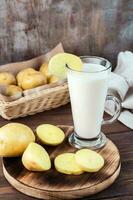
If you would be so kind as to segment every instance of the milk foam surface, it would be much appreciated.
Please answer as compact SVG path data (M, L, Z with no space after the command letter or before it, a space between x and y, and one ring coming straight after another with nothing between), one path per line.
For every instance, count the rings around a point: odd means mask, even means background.
M105 67L101 65L97 64L93 64L87 63L88 64L84 64L83 71L84 72L80 72L69 70L68 73L68 81L70 94L72 110L74 126L75 132L82 138L90 139L95 137L100 134L101 125L103 118L104 108L108 85L108 70L105 70Z

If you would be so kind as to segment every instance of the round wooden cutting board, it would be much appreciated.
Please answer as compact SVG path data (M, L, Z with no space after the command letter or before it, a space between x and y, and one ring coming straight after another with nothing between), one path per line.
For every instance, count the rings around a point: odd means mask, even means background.
M108 139L107 145L98 151L105 159L105 165L99 172L95 173L85 173L81 175L68 175L62 174L57 172L53 165L51 170L44 172L30 172L24 168L21 162L21 158L3 158L3 171L6 178L12 186L21 192L25 194L33 197L52 200L61 199L75 199L95 194L103 190L111 185L115 180L118 176L120 171L120 157L119 152L117 148L112 141ZM54 157L59 154L65 152L75 152L76 150L68 144L67 137L66 137L65 141L60 145L56 147L51 147L45 146L45 148L49 153L53 164ZM59 126L63 129L67 136L73 131L73 127L67 126Z

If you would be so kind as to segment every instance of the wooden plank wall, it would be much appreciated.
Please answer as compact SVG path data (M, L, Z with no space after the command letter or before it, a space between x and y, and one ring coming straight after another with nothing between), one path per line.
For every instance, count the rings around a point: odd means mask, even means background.
M62 42L66 51L75 53L79 55L97 55L105 57L111 60L115 65L117 53L122 50L133 50L133 0L0 0L0 64L16 61L28 59L41 54L47 51L58 43Z

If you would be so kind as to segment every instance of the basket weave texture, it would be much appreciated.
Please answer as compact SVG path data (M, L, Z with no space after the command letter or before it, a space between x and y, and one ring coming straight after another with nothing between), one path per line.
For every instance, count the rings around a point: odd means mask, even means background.
M68 84L65 81L57 84L54 84L47 88L43 89L43 85L41 90L36 88L31 90L33 92L28 91L27 94L18 99L12 101L8 101L3 98L0 98L0 115L4 118L9 120L14 118L23 117L28 115L32 115L36 113L42 112L46 110L48 110L59 107L66 104L70 101L69 98ZM27 68L32 66L36 69L45 61L49 61L50 57L59 52L63 52L64 51L61 44L59 44L50 52L46 54L28 61L8 64L0 67L0 72L5 71L7 71L12 72L15 76L18 71L19 71L24 68Z
M69 95L67 82L56 87L48 89L46 89L37 93L28 95L17 100L9 102L1 101L0 102L0 115L4 118L9 120L14 118L23 117L28 115L32 115L39 112L44 112L42 111L48 110L59 107L68 103L69 101Z

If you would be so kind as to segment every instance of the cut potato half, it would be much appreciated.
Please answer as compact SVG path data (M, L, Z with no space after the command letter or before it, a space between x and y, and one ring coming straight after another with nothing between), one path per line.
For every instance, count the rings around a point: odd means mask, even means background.
M75 154L73 153L64 153L59 155L55 158L54 163L55 167L58 172L66 174L80 175L81 174L84 172L81 168L76 162L75 158Z
M58 54L57 54L50 59L48 67L49 69L50 74L53 75L54 75L62 79L65 79L67 75L66 74L66 65L70 68L74 70L81 71L81 70L83 66L83 64L81 60L78 56L72 54L66 53L60 53Z
M30 143L24 152L22 158L22 162L25 168L31 171L45 171L50 169L51 167L51 162L48 154L44 148L40 145L36 143Z
M94 151L87 149L80 149L82 150L78 150L75 155L76 162L78 163L78 164L84 171L89 172L96 172L100 170L104 165L104 160L102 156L98 153Z
M37 136L42 143L45 144L54 146L59 144L62 143L65 137L65 135L63 131L59 128L56 126L49 124L41 124L43 125L39 125L36 129Z

